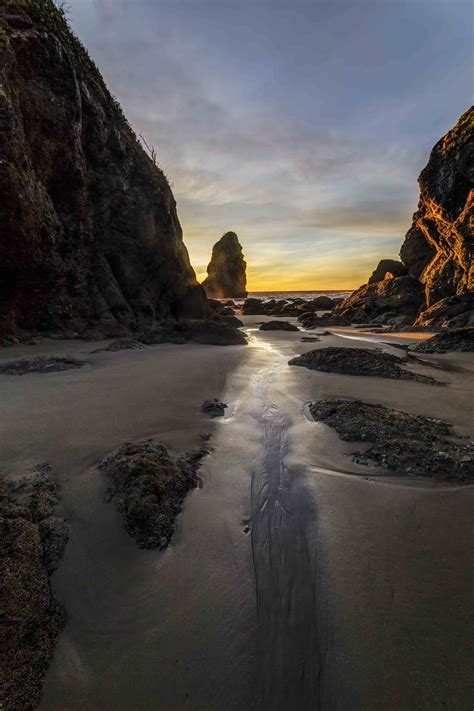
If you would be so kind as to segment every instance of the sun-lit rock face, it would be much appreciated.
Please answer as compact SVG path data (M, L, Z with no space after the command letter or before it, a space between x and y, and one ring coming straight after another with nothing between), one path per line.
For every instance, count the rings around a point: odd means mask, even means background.
M411 276L419 279L424 284L427 309L443 298L465 295L474 288L472 263L474 239L474 106L459 118L455 127L444 136L433 148L428 163L419 176L420 197L417 211L414 215L412 225L401 248L400 255Z
M247 297L246 282L246 264L237 235L233 232L227 232L213 247L211 260L207 269L208 276L202 285L209 298L243 298Z
M389 303L392 312L389 323L394 323L396 313L401 323L409 322L421 327L462 327L474 323L474 286L472 261L474 245L474 106L459 119L455 127L442 138L433 149L428 163L419 177L420 193L418 208L400 251L402 263L391 260L382 260L372 274L367 285L362 286L340 305L335 310L349 319L357 316L360 321L379 319ZM387 282L390 276L394 277L392 285Z
M68 329L79 331L92 327L118 336L129 329L142 328L169 316L203 317L207 309L205 295L197 282L184 245L173 194L163 173L142 149L115 99L110 94L99 72L51 0L20 0L0 4L0 332L11 333L21 328L29 330Z

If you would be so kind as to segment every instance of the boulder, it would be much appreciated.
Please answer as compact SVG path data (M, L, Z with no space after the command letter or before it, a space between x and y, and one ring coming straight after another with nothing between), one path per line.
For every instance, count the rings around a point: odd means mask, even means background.
M169 343L181 344L190 341L206 344L223 346L232 345L248 345L245 335L234 326L226 323L222 320L193 320L183 319L179 321L164 323L151 330L143 332L139 337L140 342L150 345Z
M474 445L469 440L457 437L451 425L443 421L360 401L326 399L312 403L308 409L315 421L324 423L333 428L342 440L350 442L363 442L370 445L362 451L357 450L351 453L355 463L366 465L373 464L401 474L419 475L439 479L470 480L474 479Z
M458 328L466 326L474 325L474 293L467 293L460 296L454 296L439 300L430 307L424 310L419 314L414 323L415 327L430 328Z
M223 403L216 399L204 401L201 407L202 411L207 415L212 418L220 417L224 416L227 405L226 403Z
M431 338L421 341L414 345L409 346L408 350L420 353L436 353L459 352L474 352L474 327L449 330L436 335Z
M399 357L376 350L357 348L327 347L309 351L290 360L289 365L305 367L312 370L329 373L358 376L370 376L394 379L416 380L420 382L434 384L438 382L431 378L406 370L400 366L405 365L408 359Z
M263 315L267 313L268 305L266 307L262 299L255 298L247 298L242 306L242 315Z
M344 317L347 321L358 322L366 322L376 318L387 312L406 317L412 321L418 313L424 301L424 290L419 281L408 276L375 282L362 286L349 297L335 307L334 314Z
M387 278L394 278L402 276L406 276L408 272L406 267L402 262L390 259L382 259L378 264L376 268L372 273L368 281L369 284L375 283L383 280Z
M228 232L213 246L211 260L207 268L208 276L202 284L207 296L211 298L243 298L247 297L246 282L246 264L237 235L233 232Z
M113 501L122 518L125 528L141 548L166 548L174 532L176 515L180 512L187 491L197 485L197 472L201 459L210 451L205 447L191 455L173 456L164 445L153 439L143 441L126 443L99 464L99 468L108 479L107 500Z
M275 320L262 323L259 330L266 331L273 331L277 330L290 331L299 331L299 328L295 325L287 321Z

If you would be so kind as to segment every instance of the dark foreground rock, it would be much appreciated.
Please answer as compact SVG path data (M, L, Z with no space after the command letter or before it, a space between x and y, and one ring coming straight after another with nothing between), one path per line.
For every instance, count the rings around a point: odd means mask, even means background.
M370 447L362 452L356 451L352 453L353 460L360 464L372 463L397 472L444 479L474 480L474 446L472 442L456 437L451 425L443 421L359 401L349 401L337 399L328 399L312 403L309 408L314 420L323 422L336 430L340 438L346 441L374 443Z
M414 345L409 346L408 350L420 353L444 353L456 351L467 352L474 352L474 327L472 327L443 332L429 339L420 342Z
M208 297L217 299L226 297L243 298L247 297L246 282L246 264L238 237L235 232L228 232L213 246L211 260L207 268L208 276L202 284Z
M209 448L204 446L196 452L176 457L172 456L165 446L153 439L125 444L99 464L99 469L106 475L109 484L106 495L108 501L113 501L117 510L121 515L125 528L141 548L166 548L174 532L176 517L181 510L186 493L198 483L197 472L203 457L209 453Z
M224 322L210 319L204 320L192 320L184 319L173 323L165 323L151 330L140 334L139 339L142 342L150 345L162 343L184 343L191 341L205 344L225 346L230 345L247 345L247 340L245 335L234 326Z
M432 378L403 369L399 366L408 360L390 354L368 349L355 348L328 347L310 351L294 358L289 361L289 365L302 366L310 369L328 373L336 373L348 375L381 377L393 379L415 380L423 383L440 384Z
M0 365L0 374L13 375L23 375L33 373L47 373L58 372L80 368L85 365L85 362L74 358L66 357L38 357L30 360L23 360L13 361Z
M207 400L203 403L201 408L204 413L213 418L220 417L224 416L227 405L226 403L223 403L216 399L211 400Z
M101 352L115 352L125 350L140 350L145 348L145 346L142 342L137 339L133 338L128 338L124 339L119 339L112 342L106 347L96 349L90 352L93 354Z
M278 330L289 331L299 331L299 328L295 325L287 321L274 320L272 321L265 322L260 325L259 330L266 331L274 331Z
M0 631L0 708L10 711L33 709L38 707L44 676L52 657L56 638L64 624L64 614L52 591L49 578L63 556L68 537L67 527L63 519L54 515L54 510L58 502L58 492L48 466L38 467L34 476L15 483L7 483L0 478L0 608L1 612Z

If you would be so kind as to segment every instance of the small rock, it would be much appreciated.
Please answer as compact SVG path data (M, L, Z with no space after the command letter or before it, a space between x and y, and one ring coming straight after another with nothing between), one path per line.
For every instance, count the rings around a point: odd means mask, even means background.
M201 408L204 413L213 418L224 416L227 404L221 402L216 399L211 400L207 400L202 404Z

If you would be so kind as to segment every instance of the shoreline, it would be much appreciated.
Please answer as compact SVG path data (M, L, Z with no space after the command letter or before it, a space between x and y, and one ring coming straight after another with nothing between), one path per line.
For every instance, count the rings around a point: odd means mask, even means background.
M41 709L156 708L157 701L171 708L256 708L257 688L276 710L296 702L300 708L314 708L315 698L321 709L403 708L418 702L436 687L439 699L468 699L468 663L459 650L474 630L474 621L462 620L450 600L468 605L466 570L472 569L472 554L456 542L469 539L472 487L402 479L354 463L346 456L352 447L326 426L307 421L302 406L310 398L355 397L453 421L458 431L474 436L466 414L472 400L474 373L467 354L430 355L429 361L463 367L466 371L442 370L449 382L440 403L430 387L422 383L330 374L286 367L289 358L317 347L348 344L344 328L314 344L299 341L304 332L258 332L260 316L243 318L250 335L248 348L166 344L137 351L101 352L90 357L92 365L73 372L0 377L9 412L3 423L3 467L15 477L31 465L48 460L62 488L62 504L72 534L63 561L51 580L57 596L65 606L69 618L46 678ZM170 546L162 552L140 550L126 533L113 506L104 502L105 481L95 465L126 441L155 436L174 452L193 449L200 433L212 432L213 454L206 458L199 473L204 485L187 494ZM289 527L283 539L274 538L281 524L256 518L258 495L251 496L251 485L277 471L273 496L280 497L279 478L290 487L284 495L302 527L298 546ZM56 341L35 346L13 346L0 353L0 362L24 355L60 353L81 357L85 343ZM262 619L256 597L255 564L266 608L283 600L301 601L294 609L313 610L317 641L303 618L288 616L277 604L271 617ZM210 420L199 411L203 400L216 397L231 405L227 420ZM294 686L308 658L321 659L320 685ZM381 340L386 334L363 334L358 328L352 347L380 347L399 354L399 350ZM277 657L261 658L257 640L271 640L270 649L286 650L284 667ZM390 334L391 341L403 342L428 338L428 334ZM299 597L309 579L316 595L316 606ZM405 677L407 661L426 678ZM406 607L408 599L419 600L425 609L417 620L418 606ZM277 541L282 556L265 557ZM456 528L456 536L444 536L445 527ZM420 649L416 639L432 640ZM436 372L427 362L422 372ZM55 385L45 394L44 382Z

